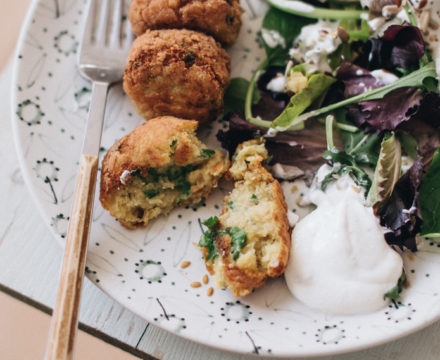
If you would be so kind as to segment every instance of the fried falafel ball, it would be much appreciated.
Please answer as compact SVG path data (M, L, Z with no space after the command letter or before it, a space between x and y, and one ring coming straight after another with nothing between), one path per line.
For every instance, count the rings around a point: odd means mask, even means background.
M172 115L180 118L197 120L201 123L206 123L213 120L221 113L223 106L223 95L229 83L230 67L230 57L212 37L198 32L184 29L178 30L149 30L134 41L126 65L123 82L123 88L133 101L140 115L147 119L165 115Z
M215 286L229 288L234 296L244 296L263 285L268 277L277 277L283 274L288 260L290 245L290 227L287 215L287 207L281 186L263 166L262 162L269 156L262 140L255 139L245 142L238 146L227 176L235 181L234 189L224 200L224 206L218 219L210 218L205 224L209 226L209 230L205 232L199 244L202 248L206 266L209 272L214 275Z
M229 167L229 162L223 153L217 150L209 149L196 137L197 121L179 119L168 115L150 120L139 126L118 141L109 149L102 162L100 193L100 200L103 207L124 226L128 228L145 227L149 221L161 215L165 215L175 207L195 204L206 198L217 185L219 180Z
M241 15L243 11L240 6L238 0L176 0L172 1L164 0L133 0L130 5L129 16L133 31L138 36L144 33L147 29L184 28L201 31L213 36L218 41L227 46L231 45L237 37L241 26Z

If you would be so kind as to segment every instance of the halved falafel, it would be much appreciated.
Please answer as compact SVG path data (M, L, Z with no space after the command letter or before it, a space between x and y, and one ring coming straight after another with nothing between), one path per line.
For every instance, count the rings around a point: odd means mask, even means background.
M220 215L205 222L209 229L203 235L199 244L202 248L207 269L213 275L216 286L227 288L236 296L243 296L248 294L254 289L263 285L268 277L276 277L282 275L287 264L290 246L290 227L287 215L287 208L281 186L263 166L262 162L269 156L262 140L250 140L239 145L234 156L232 165L226 176L235 180L235 186L231 193L225 197L223 210Z
M150 120L136 128L130 133L119 140L111 147L105 156L102 163L100 193L100 200L103 207L123 225L128 228L145 227L152 218L166 214L176 207L198 203L209 195L229 166L229 162L221 151L207 148L196 136L197 122L168 116L164 116Z

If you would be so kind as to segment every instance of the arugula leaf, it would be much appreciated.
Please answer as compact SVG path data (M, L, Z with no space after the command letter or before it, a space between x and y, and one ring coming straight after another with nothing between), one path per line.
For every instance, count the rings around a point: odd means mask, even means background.
M380 88L374 89L333 104L326 106L316 110L310 111L301 115L296 118L291 118L289 123L282 127L278 126L275 130L280 131L288 130L294 128L303 122L309 119L329 112L343 107L352 104L364 101L374 100L383 98L383 96L396 89L404 87L423 87L425 79L431 77L436 77L435 64L432 62L422 68L400 78L393 83Z
M243 78L238 77L231 79L230 83L225 93L224 98L224 112L225 114L232 111L243 111L246 95L249 85L249 81ZM254 91L252 97L252 104L256 104L260 97L258 91Z
M282 113L272 122L272 127L278 127L276 126L287 127L291 123L291 119L296 118L305 110L329 88L332 84L336 82L336 78L324 74L318 73L317 74L313 74L309 77L307 86L302 90L293 96L291 98L289 103ZM298 127L295 127L295 130L304 128L304 123L300 123Z
M421 230L421 235L429 237L440 237L440 147L435 153L430 166L425 175L420 186L419 198L423 224Z
M321 183L321 189L325 190L327 186L330 182L334 181L342 175L345 174L349 174L356 183L367 191L371 185L371 180L364 170L358 166L354 157L344 152L339 150L334 146L333 135L333 129L335 121L335 115L327 115L325 122L327 145L328 150L323 154L323 158L330 162L332 166L331 172L325 176Z
M266 0L270 5L283 11L292 14L298 15L304 17L318 19L332 19L336 20L345 19L359 19L362 14L368 15L368 12L360 10L346 9L331 9L320 7L314 6L309 3L303 1L293 0Z
M231 228L227 230L231 238L231 248L233 259L236 260L240 254L240 250L245 246L247 238L247 236L246 232L241 229L237 227L231 227Z
M355 132L351 132L342 130L340 131L344 144L344 150L347 154L352 155L357 163L360 164L375 166L378 160L379 137L375 133L365 134L362 129Z
M368 194L369 201L373 206L373 211L377 214L385 203L390 198L395 185L400 177L401 173L401 146L399 141L396 137L394 133L390 136L385 136L381 144L379 159L376 167L372 185Z
M406 281L406 275L404 270L403 270L401 275L399 279L398 278L398 283L394 287L384 294L384 301L387 297L388 298L395 302L401 301L401 297L400 295L403 290L404 285Z
M365 189L365 193L369 190L371 185L371 181L368 175L357 163L353 156L341 151L334 147L330 150L328 150L323 154L323 158L330 162L332 165L332 170L329 174L325 176L321 183L322 190L325 190L327 186L330 182L335 181L339 177L345 174L349 174L352 178L356 184Z

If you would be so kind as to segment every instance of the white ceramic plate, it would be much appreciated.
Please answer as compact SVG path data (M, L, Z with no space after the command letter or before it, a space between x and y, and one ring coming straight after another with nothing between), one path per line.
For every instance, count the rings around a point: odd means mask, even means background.
M153 222L145 229L130 231L123 228L96 201L87 262L87 276L114 299L149 322L185 338L228 351L279 356L296 356L333 354L361 349L395 339L415 331L437 320L440 314L440 245L425 241L418 253L405 258L410 287L404 291L404 302L397 308L390 306L374 313L354 316L333 316L310 310L290 295L282 278L270 281L263 287L247 297L236 299L227 291L216 290L211 298L205 294L210 284L197 288L190 287L191 282L200 280L206 272L200 252L193 244L198 241L201 234L200 220L219 213L222 202L222 185L204 204L190 208L175 209L169 216ZM17 55L13 88L13 119L16 142L26 182L45 220L62 244L66 231L90 94L90 85L80 77L76 68L76 55L86 1L64 0L35 0L22 34ZM264 56L256 33L267 6L257 0L241 1L245 9L244 24L238 41L231 50L233 75L247 77ZM143 122L119 85L112 88L109 95L102 144L102 153L121 137ZM215 147L215 129L224 125L219 123L203 132L202 137ZM184 270L179 265L183 260L191 261L191 265Z

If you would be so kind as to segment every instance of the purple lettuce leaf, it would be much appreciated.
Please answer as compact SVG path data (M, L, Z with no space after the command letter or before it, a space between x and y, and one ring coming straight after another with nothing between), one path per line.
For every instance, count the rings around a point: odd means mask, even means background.
M243 119L241 115L237 113L232 112L225 115L223 119L229 123L229 128L227 131L221 130L217 133L217 138L220 142L223 148L228 151L231 158L235 151L235 150L239 144L243 142L251 139L260 137L266 134L267 129L260 127L254 125L250 123Z
M276 66L269 66L259 78L257 82L257 87L259 91L259 98L258 102L252 105L252 113L256 116L258 116L263 119L272 120L276 118L284 109L287 105L291 97L285 92L275 92L267 89L267 84L274 78L280 74L284 74L284 67ZM235 112L241 116L243 112L235 110Z
M402 249L406 248L412 251L417 251L415 237L420 231L423 222L418 201L419 189L424 172L424 161L422 157L418 157L410 169L397 181L390 198L385 205L376 215L379 216L381 225L387 228L389 231L385 233L385 239L391 245L397 245Z
M283 165L288 165L295 166L304 171L314 171L322 165L326 161L322 157L323 152L327 149L325 130L324 126L316 122L311 122L304 130L294 131L280 132L273 136L266 136L267 129L256 126L244 120L237 113L232 113L224 118L229 122L229 129L226 131L220 130L217 135L218 139L231 156L233 155L237 146L244 141L261 136L265 136L266 140L266 147L271 158L271 164L279 163ZM342 146L342 141L338 136L335 140L338 146Z
M392 91L383 97L382 99L362 102L348 106L347 119L354 123L355 125L364 127L366 132L371 132L375 131L378 133L386 130L391 131L399 127L402 123L407 122L415 116L420 110L423 99L423 90L418 88L410 87L403 87ZM435 116L434 112L431 116Z
M384 83L378 80L371 74L369 70L363 68L349 62L343 62L340 67L338 71L337 78L343 82L345 86L344 97L347 98L355 96L363 93L366 91L381 87L385 85Z
M282 112L285 108L289 102L290 98L287 93L277 93L269 91L264 92L260 90L260 100L256 104L252 106L252 113L254 116L258 116L263 119L272 120L278 117Z
M429 124L435 128L440 128L440 94L432 92L427 92L424 96L421 104L416 114L417 118L422 120Z
M356 59L356 64L369 70L380 69L385 69L391 71L395 71L397 67L407 70L417 68L420 60L423 56L425 52L425 47L422 35L418 27L405 24L403 25L392 25L387 28L382 37L369 39L365 44L362 50L362 54Z

